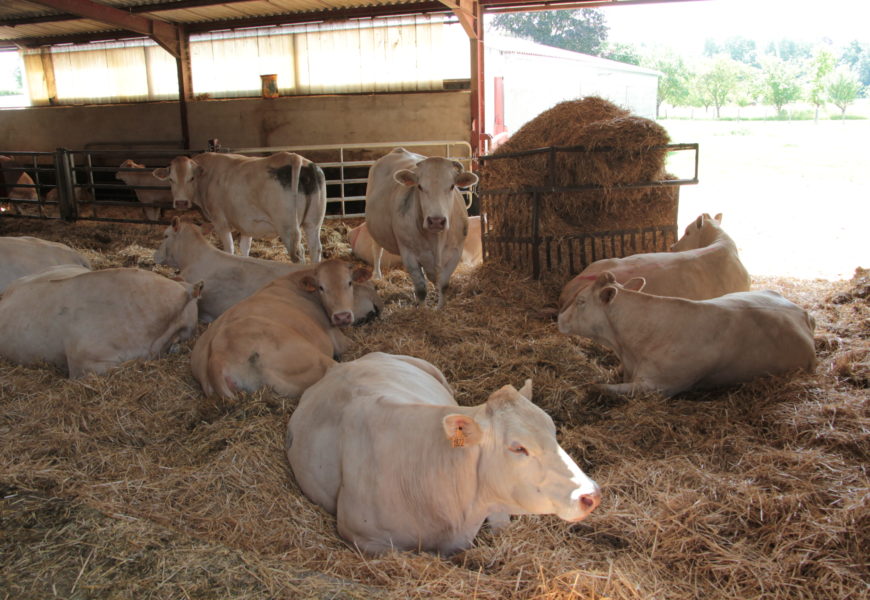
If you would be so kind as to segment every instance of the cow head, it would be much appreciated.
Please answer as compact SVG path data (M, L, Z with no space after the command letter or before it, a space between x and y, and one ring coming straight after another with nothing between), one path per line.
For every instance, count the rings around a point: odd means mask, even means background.
M688 225L683 236L675 243L670 247L671 251L682 251L706 247L713 243L720 236L721 228L722 212L713 217L706 213L698 217L695 221Z
M320 302L332 325L338 327L345 327L351 325L354 321L354 283L363 283L371 277L371 271L366 268L357 268L353 265L341 260L333 259L319 263L315 268L300 279L300 287L305 291L312 294L318 294Z
M165 229L163 240L154 255L155 263L178 269L184 268L183 259L185 252L184 247L190 245L190 240L201 239L203 243L207 243L203 236L203 232L195 224L182 221L177 216L172 219L171 225Z
M119 169L128 169L132 168L139 169L145 169L145 166L137 163L131 159L127 159L119 165ZM116 174L116 179L121 180L126 182L127 178L129 172L119 170Z
M397 171L394 175L395 180L405 186L416 189L422 220L421 226L423 230L437 233L448 230L450 226L449 217L453 204L458 194L457 189L474 185L479 179L474 173L464 171L461 163L440 157L431 157L418 162L413 169L404 169Z
M472 414L456 413L447 415L441 423L454 451L462 451L468 447L481 446L478 475L480 479L480 489L486 493L495 510L515 514L554 514L568 521L580 521L590 514L600 503L600 490L597 484L586 475L556 441L556 430L552 420L543 410L531 402L532 388L531 380L527 380L522 389L518 391L511 385L505 386L491 395L485 404L474 410Z
M561 309L558 319L558 325L559 331L565 334L574 334L599 339L603 337L609 324L609 319L602 314L614 301L621 289L636 292L641 291L646 284L646 280L641 277L632 278L624 284L617 283L613 274L609 271L604 271L598 275L594 283L582 289Z
M172 160L169 167L155 169L152 175L163 181L169 180L173 199L173 208L182 210L191 209L197 196L198 180L202 173L202 167L189 157L179 156Z

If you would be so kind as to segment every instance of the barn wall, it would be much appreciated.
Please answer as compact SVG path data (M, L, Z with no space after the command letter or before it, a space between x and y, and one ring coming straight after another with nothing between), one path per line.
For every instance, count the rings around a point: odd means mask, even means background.
M432 139L470 140L470 94L466 91L428 93L349 95L218 100L191 102L188 107L191 146L202 149L209 138L218 138L222 145L230 147L278 146L401 141ZM111 145L134 146L143 142L160 143L171 146L180 144L179 109L176 102L142 104L37 108L0 110L0 150L50 151L60 147L78 149Z

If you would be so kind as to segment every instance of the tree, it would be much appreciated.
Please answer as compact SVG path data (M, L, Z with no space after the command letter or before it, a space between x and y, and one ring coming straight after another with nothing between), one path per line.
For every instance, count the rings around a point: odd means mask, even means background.
M771 42L768 47L767 54L775 56L786 62L798 62L805 59L810 59L812 56L812 44L808 42L801 42L788 39L784 39L778 42Z
M585 8L576 10L561 10L498 14L493 20L494 27L519 37L547 45L592 55L601 56L609 30L603 14L599 10Z
M841 110L841 118L845 120L845 114L847 107L855 101L861 91L862 87L856 76L851 70L840 67L830 78L827 87L828 99Z
M681 57L670 50L660 50L645 58L641 64L646 67L660 71L663 76L659 78L656 111L656 116L658 117L661 104L666 102L673 106L679 106L689 104L691 74Z
M605 49L601 55L602 57L607 59L634 65L640 65L642 61L639 51L632 45L618 43L616 44L607 44Z
M843 49L839 62L851 68L854 73L856 73L860 82L864 86L870 86L870 44L861 42L854 40Z
M823 48L817 51L810 65L810 77L808 95L809 102L814 105L815 109L814 121L818 123L819 108L824 105L827 99L827 93L826 89L828 76L833 70L835 66L835 57L830 52Z
M698 79L698 86L702 96L709 101L704 104L712 104L716 110L716 118L720 118L720 108L725 105L736 89L739 78L739 72L735 62L727 56L721 55L708 63L701 73Z
M776 57L768 57L763 60L762 75L764 84L763 93L764 100L775 107L778 115L781 113L783 106L800 98L800 87L797 72L795 67Z
M735 36L725 41L723 45L723 52L731 57L734 61L756 67L760 67L757 54L756 41L739 36Z

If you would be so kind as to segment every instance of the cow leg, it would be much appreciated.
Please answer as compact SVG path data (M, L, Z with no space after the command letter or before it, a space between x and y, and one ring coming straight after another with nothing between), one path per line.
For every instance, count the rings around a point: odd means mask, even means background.
M461 249L452 251L448 255L449 257L446 263L442 265L438 271L436 284L438 291L438 301L437 308L442 308L445 302L446 291L449 284L449 281L461 258Z
M251 246L252 242L252 237L245 235L240 235L239 244L240 254L245 257L249 256Z
M403 247L399 247L404 266L411 277L414 285L416 299L419 305L425 301L427 294L427 282L421 265L416 256Z
M590 385L589 389L593 390L605 395L616 396L632 396L646 393L655 392L663 393L660 387L655 386L649 382L643 381L637 381L618 384L598 384Z
M234 244L231 230L227 230L221 231L216 229L217 234L222 244L224 251L230 254L234 254Z
M304 227L310 258L312 263L319 263L322 258L322 246L320 238L320 231L321 227L319 223L306 223L302 226Z
M382 278L381 266L381 262L384 251L383 247L380 247L376 242L372 241L372 256L374 268L373 274L373 278L378 279Z
M304 250L301 243L301 232L298 225L293 224L284 228L280 238L284 244L291 262L304 262Z

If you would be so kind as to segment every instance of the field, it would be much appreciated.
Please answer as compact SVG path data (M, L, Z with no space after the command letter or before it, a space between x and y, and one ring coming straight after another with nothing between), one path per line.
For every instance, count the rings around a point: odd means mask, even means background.
M585 521L571 526L552 516L521 516L501 535L483 529L472 549L451 558L400 552L377 557L363 556L337 538L334 519L301 496L282 451L284 429L296 402L266 390L225 403L204 398L189 371L190 341L179 352L153 361L133 361L104 376L70 381L52 369L0 363L0 506L0 598L393 598L687 599L734 598L867 598L870 537L870 393L870 284L866 270L851 278L868 253L855 231L867 220L866 175L855 168L858 159L830 138L812 167L758 165L777 146L788 159L789 131L775 128L762 135L721 135L743 123L713 123L706 129L675 132L683 121L667 121L674 142L702 142L701 184L681 190L682 224L703 212L725 212L724 226L741 247L756 288L773 288L811 311L816 320L819 364L815 373L776 378L666 400L653 394L619 401L589 392L588 383L617 380L616 356L589 341L559 334L551 314L562 281L534 281L493 264L457 272L444 310L413 306L410 278L393 270L377 286L387 302L382 318L349 332L356 344L346 360L375 350L416 355L443 369L462 405L477 405L501 385L534 379L535 401L555 419L561 444L603 488L603 505ZM34 235L65 242L87 253L97 268L124 266L168 271L152 263L161 227L54 223L2 219L0 235ZM346 224L332 222L323 236L328 255L347 256ZM254 255L285 260L280 244L254 243ZM816 203L813 191L835 187L839 195ZM801 172L803 183L782 187Z

